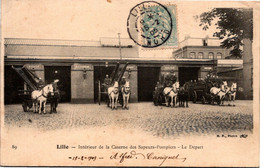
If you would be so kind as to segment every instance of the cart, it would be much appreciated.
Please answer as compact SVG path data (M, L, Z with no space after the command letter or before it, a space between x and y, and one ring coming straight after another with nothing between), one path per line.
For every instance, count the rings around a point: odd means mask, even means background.
M173 74L170 74L166 75L160 74L160 78L155 87L155 90L153 92L153 102L155 106L162 105L166 103L164 98L165 96L163 95L163 91L165 87L171 87L173 83L175 83L177 81L177 77Z
M33 103L31 98L31 94L34 90L38 90L42 88L44 85L45 84L43 80L37 76L25 66L21 67L16 67L12 66L12 67L24 81L25 82L24 89L20 90L18 90L18 95L22 100L22 104L23 110L24 112L28 112L30 108L32 108ZM56 109L56 108L58 104L58 100L60 97L60 95L56 84L54 87L54 96L52 96L48 95L47 100L48 103L51 103L51 110L54 110L55 113ZM53 107L53 102L55 105L55 107Z
M121 62L121 63L118 62L111 75L110 76L110 82L108 83L101 83L100 79L98 82L98 103L100 106L101 102L101 97L105 97L106 102L109 107L108 92L108 87L112 86L116 80L120 84L122 78L124 74L128 64L127 62L125 63ZM119 97L118 99L120 104L122 105L123 103L121 91L120 92Z
M192 95L191 98L194 104L200 101L203 104L207 103L210 104L213 102L217 102L217 104L220 104L220 100L219 99L216 95L212 95L210 92L210 89L213 87L219 87L220 83L222 83L222 81L221 79L213 78L206 78L208 79L197 81L199 82L190 82L186 83L188 84L190 89L189 90L190 95Z

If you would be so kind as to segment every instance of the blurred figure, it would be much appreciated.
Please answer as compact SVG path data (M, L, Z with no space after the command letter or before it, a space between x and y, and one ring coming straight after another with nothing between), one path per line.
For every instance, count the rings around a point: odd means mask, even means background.
M111 80L108 75L109 74L106 74L106 78L104 80L104 84L108 86L111 85Z
M126 80L125 76L123 76L120 82L120 86L124 86L126 82Z

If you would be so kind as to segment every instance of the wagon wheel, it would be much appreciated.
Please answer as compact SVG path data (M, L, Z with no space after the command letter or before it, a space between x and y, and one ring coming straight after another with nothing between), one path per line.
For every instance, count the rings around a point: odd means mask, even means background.
M197 95L196 91L193 91L193 103L196 103L197 99Z
M202 96L202 104L205 104L206 101L204 96Z
M100 106L101 100L101 84L99 79L98 84L98 103Z

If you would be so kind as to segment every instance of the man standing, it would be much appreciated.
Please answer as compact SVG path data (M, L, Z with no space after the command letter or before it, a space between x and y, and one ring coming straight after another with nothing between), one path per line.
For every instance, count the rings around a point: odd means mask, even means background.
M104 84L107 89L111 84L111 78L109 78L108 74L106 74L106 78L104 80Z
M124 86L126 82L126 80L125 76L123 76L120 82L120 86Z

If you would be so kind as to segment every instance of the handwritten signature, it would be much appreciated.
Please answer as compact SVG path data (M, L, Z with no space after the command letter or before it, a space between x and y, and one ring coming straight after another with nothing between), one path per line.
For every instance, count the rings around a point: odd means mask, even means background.
M120 163L122 163L126 160L135 159L143 159L152 160L156 160L160 161L159 167L160 166L162 166L165 161L168 160L179 160L183 162L185 162L187 158L185 157L181 157L180 154L172 155L171 156L165 155L157 155L153 152L144 154L142 153L137 153L136 151L132 150L133 151L120 153L118 152L110 156L110 159L113 160L119 160Z

